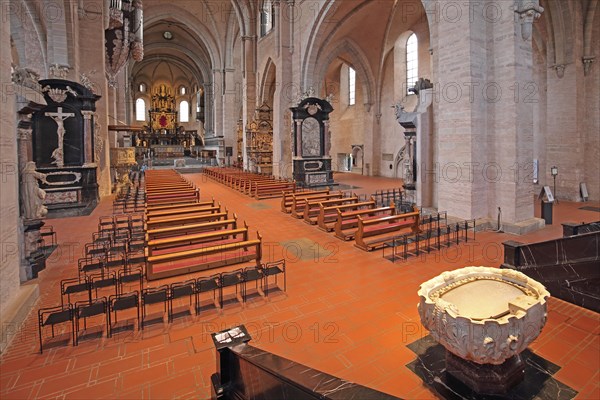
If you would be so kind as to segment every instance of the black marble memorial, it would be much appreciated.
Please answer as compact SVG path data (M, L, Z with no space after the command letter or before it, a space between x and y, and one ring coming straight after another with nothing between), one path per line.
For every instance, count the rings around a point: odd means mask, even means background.
M349 399L372 400L390 400L399 398L356 384L346 381L260 349L247 344L252 339L243 325L211 335L218 353L217 358L217 373L212 376L212 399L268 400L272 399L287 400L321 399L342 400Z
M514 241L504 242L504 262L501 267L518 270L535 280L543 284L553 296L594 311L600 312L600 270L598 266L600 262L600 232L591 232L537 243L525 244Z
M32 122L32 156L38 171L46 174L48 183L39 184L46 193L45 203L51 216L87 215L96 206L98 198L97 167L94 152L94 121L95 103L100 97L79 83L60 79L39 80L47 105L33 113Z
M331 145L329 129L329 115L334 109L328 101L313 97L308 97L300 102L298 106L290 108L293 116L292 150L293 158L293 177L299 187L311 187L324 186L333 184L332 160L329 153Z

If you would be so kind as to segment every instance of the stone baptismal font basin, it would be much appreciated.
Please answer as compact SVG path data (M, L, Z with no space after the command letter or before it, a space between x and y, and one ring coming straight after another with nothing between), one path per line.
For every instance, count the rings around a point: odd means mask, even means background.
M420 299L418 308L422 324L429 330L432 337L446 348L446 372L478 393L505 393L524 379L524 366L520 354L540 333L546 321L547 305L546 300L550 295L543 285L515 270L481 267L466 267L446 272L422 284L418 292Z

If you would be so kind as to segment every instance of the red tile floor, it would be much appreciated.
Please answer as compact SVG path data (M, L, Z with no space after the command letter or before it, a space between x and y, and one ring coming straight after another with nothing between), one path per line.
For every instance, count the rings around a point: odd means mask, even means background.
M580 210L582 203L561 202L555 209L555 224L520 238L503 233L479 232L476 241L417 259L393 263L383 259L381 251L366 253L280 211L279 199L256 201L198 174L186 175L200 187L203 199L215 198L264 236L265 261L286 257L288 270L287 293L272 293L267 301L259 295L244 305L231 301L223 311L209 310L197 316L185 316L168 323L153 324L140 331L123 331L110 338L103 336L81 340L78 346L61 345L46 349L41 356L38 351L37 307L60 304L59 280L76 276L76 261L97 226L98 218L111 212L112 199L104 199L90 216L47 221L58 231L59 244L36 283L40 284L40 299L11 345L0 358L0 398L5 399L54 398L60 399L119 398L210 398L210 375L215 372L215 352L209 334L243 322L251 333L253 345L320 370L403 398L422 399L436 398L406 366L416 356L405 346L428 334L420 324L416 306L418 285L444 271L470 265L500 266L503 256L501 243L509 238L527 242L560 237L560 221L591 221L600 219L600 213ZM557 299L550 298L548 321L541 335L530 347L534 352L561 367L555 378L577 390L579 399L600 399L600 315ZM375 189L398 187L398 180L365 177L349 174L336 174L337 181L358 186L357 193L372 193ZM295 243L315 243L306 254L299 254ZM188 277L180 277L145 283L148 288ZM101 320L90 319L89 331L102 329ZM63 339L71 329L64 327Z

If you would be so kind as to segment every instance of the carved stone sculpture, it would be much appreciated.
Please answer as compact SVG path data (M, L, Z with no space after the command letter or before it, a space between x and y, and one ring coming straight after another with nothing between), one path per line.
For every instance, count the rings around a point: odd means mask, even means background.
M36 164L32 161L28 161L22 172L22 188L21 192L24 215L25 219L39 219L45 217L48 211L43 202L47 193L39 187L38 180L41 180L45 183L47 183L45 174L36 171Z

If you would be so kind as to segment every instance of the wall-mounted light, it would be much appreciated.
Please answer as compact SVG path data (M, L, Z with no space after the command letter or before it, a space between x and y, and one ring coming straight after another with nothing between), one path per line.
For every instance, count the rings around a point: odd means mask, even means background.
M558 168L556 166L552 166L554 167L551 167L551 175L554 177L558 175Z
M171 31L164 31L163 34L164 39L169 40L171 40L173 37L173 35Z

